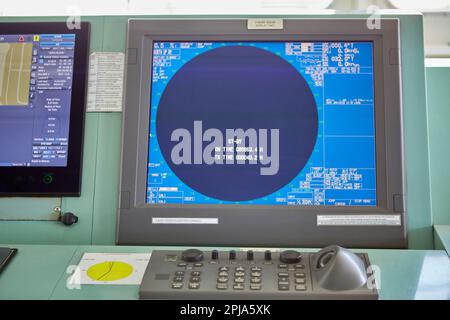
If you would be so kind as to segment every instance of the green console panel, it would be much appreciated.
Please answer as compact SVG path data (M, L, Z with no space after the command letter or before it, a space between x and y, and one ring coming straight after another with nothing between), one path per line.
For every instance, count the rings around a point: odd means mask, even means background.
M162 247L120 246L26 245L10 246L19 248L18 253L0 276L0 300L13 299L63 299L72 300L138 299L139 285L82 285L78 288L67 287L67 280L85 252L124 253L149 253ZM445 250L362 250L368 253L371 261L379 269L379 276L376 281L380 287L379 294L381 299L439 299L446 300L450 299L450 261ZM164 247L165 250L187 248L178 248ZM312 249L298 249L302 251L317 251ZM200 248L204 250L210 250L213 248ZM9 246L4 243L0 246Z
M88 113L86 118L82 186L81 198L64 198L61 202L63 212L70 211L79 216L79 222L71 227L66 227L54 221L7 221L15 217L34 219L48 219L55 205L55 199L36 200L32 199L0 199L0 243L49 244L114 244L115 235L120 151L121 123L121 113ZM433 240L430 192L425 80L422 15L395 11L382 11L382 17L399 18L401 27L403 92L406 173L407 181L408 239L409 247L417 249L432 248ZM82 17L82 20L91 22L91 52L101 51L124 52L128 16L100 16L98 17ZM321 15L291 15L283 18L363 18L368 16L361 14L336 13L331 16L327 14ZM0 17L0 22L25 21L65 21L66 17ZM173 18L176 16L148 16L138 18ZM211 18L232 18L238 16L211 16ZM185 18L196 18L194 15Z
M450 75L450 59L432 59L426 61L427 93L428 136L429 145L430 163L431 198L432 216L434 225L450 225L450 204L449 200L450 194L449 188L450 174L450 168L449 164L450 154L450 93L449 87Z

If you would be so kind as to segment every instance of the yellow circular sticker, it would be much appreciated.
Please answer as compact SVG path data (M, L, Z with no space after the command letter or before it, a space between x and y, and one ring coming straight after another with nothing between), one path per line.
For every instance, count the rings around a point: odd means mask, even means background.
M92 266L87 270L87 274L92 280L99 281L115 281L126 278L133 272L133 268L130 264L118 261L107 261L105 262L99 263Z

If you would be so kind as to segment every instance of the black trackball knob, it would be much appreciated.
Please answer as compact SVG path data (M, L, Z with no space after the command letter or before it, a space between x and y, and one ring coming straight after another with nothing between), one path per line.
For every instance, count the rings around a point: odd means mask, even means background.
M285 250L287 251L282 251L280 254L280 261L283 263L289 264L294 263L298 263L301 261L302 257L300 253L294 250Z
M201 250L195 249L188 249L182 252L182 260L186 262L199 262L203 260L203 253Z
M252 260L254 259L254 252L252 250L248 250L247 253L247 260L251 261Z
M231 250L229 253L229 259L231 260L235 260L236 258L236 252L235 250Z
M219 256L219 254L218 250L213 250L211 253L211 259L213 260L217 260Z
M272 258L272 254L270 250L266 250L264 256L264 258L266 261L270 261Z

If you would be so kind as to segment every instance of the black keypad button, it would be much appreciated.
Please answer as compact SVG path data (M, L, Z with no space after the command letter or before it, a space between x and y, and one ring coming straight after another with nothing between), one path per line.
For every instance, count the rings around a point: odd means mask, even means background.
M228 282L228 278L226 277L219 277L217 280L218 283L226 283Z
M176 283L172 283L172 289L181 289L183 287L183 283L181 282L174 282Z
M195 276L190 278L190 282L200 282L200 277L197 277Z
M191 276L199 277L201 274L201 272L199 271L192 271L191 274Z
M196 282L192 282L190 283L189 284L189 289L199 289L200 287L200 283Z
M278 268L283 269L284 269L288 268L288 265L286 264L280 264L279 263Z
M250 284L250 289L253 290L261 290L262 288L263 287L259 284Z
M233 287L234 290L244 290L244 285L240 283L236 283L238 284L234 284Z
M304 274L306 273L296 272L295 275L296 278L305 278L306 275Z
M234 282L237 283L244 283L245 281L246 280L242 277L238 277L234 279Z
M218 283L216 286L217 289L220 290L224 290L228 289L228 285L225 283Z
M252 266L251 271L256 272L261 272L262 270L262 268L260 267L253 267Z
M173 279L174 282L182 282L184 281L184 277L180 276L175 276Z
M235 272L234 276L235 274L235 277L244 277L245 275L245 273L243 272Z
M250 281L252 282L250 283L261 283L261 278L259 277L252 277Z
M289 277L289 273L285 272L279 272L278 275L278 277Z
M306 279L304 278L296 278L295 281L296 284L304 284L306 283Z
M281 285L288 285L289 287L289 282L287 281L278 281L278 284Z
M229 267L223 266L221 267L219 267L219 271L228 271L229 269Z
M245 271L245 268L241 266L237 266L236 268L235 266L235 271L241 271L241 272Z
M251 276L254 277L261 277L261 272L256 271L252 271L254 272L251 272Z
M295 286L295 290L298 291L306 291L307 288L305 284L298 284L296 285Z
M305 265L303 264L299 264L295 265L295 268L298 269L304 269L305 267Z
M219 277L227 277L228 276L228 272L224 271L219 272Z
M288 291L289 289L289 284L278 284L278 290L283 291Z
M176 271L175 274L175 276L184 276L185 272L183 271Z

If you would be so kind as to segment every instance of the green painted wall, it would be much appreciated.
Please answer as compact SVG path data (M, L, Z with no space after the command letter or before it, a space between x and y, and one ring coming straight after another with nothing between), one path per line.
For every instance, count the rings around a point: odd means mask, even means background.
M433 223L436 225L450 225L450 189L449 185L450 179L450 86L450 59L439 65L435 64L426 68L427 84L427 97L429 146L430 162L431 196Z
M120 149L121 113L89 113L87 116L83 170L82 194L80 198L62 198L62 211L74 211L80 218L79 224L67 228L55 222L0 221L0 243L110 244L114 243ZM386 16L401 18L402 31L401 35L403 48L402 55L405 144L407 181L407 195L409 242L410 248L432 248L433 242L430 202L430 192L426 111L424 58L423 49L423 32L422 17L418 15L403 15L398 12L392 12ZM91 44L91 51L107 51L124 52L127 17L113 16L111 17L86 17L82 19L92 23ZM37 199L0 199L0 219L15 216L44 219L49 217L56 199L43 199L40 206L35 206ZM10 18L0 17L0 21L39 21L60 20L65 21L65 17L55 18ZM297 18L329 18L330 16L289 16ZM344 17L361 18L365 15L348 15L341 14L334 17ZM179 18L174 15L169 18Z

